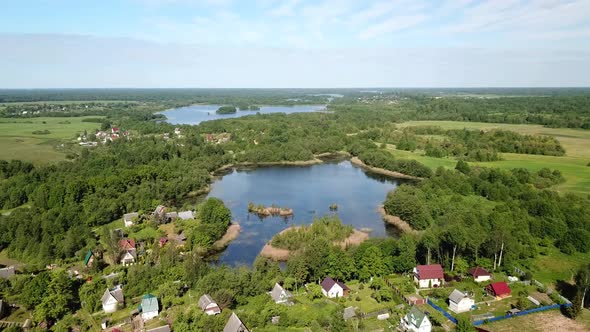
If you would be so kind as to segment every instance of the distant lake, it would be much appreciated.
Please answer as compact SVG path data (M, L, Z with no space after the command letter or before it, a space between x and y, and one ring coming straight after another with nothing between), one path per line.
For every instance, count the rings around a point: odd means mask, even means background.
M306 105L284 106L260 106L260 110L254 110L238 111L232 114L217 114L216 111L221 105L194 105L190 106L167 110L160 113L167 117L167 122L174 124L186 124L195 125L205 121L230 118L235 118L250 115L254 115L257 113L265 114L274 113L284 113L315 112L325 109L325 105Z
M367 172L353 165L348 160L303 167L264 167L253 169L234 169L212 184L212 189L208 196L221 198L231 211L233 219L241 225L241 234L217 257L219 262L234 265L250 265L263 247L275 234L292 225L310 224L313 218L336 213L345 224L349 224L359 229L364 228L372 228L371 237L391 235L397 236L397 229L385 224L376 209L384 201L387 193L397 187L402 181ZM288 207L294 209L294 216L287 219L280 217L269 217L262 219L256 215L247 213L248 202L269 206L273 204L283 207ZM337 212L331 212L329 206L334 203L338 205Z

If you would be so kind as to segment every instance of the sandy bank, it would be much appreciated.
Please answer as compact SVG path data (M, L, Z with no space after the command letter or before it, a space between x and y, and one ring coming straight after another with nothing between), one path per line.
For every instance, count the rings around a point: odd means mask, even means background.
M352 157L350 160L352 164L366 169L372 172L392 177L404 179L417 180L422 180L422 178L412 176L401 173L380 168L370 166L366 164L361 160L357 157Z
M389 215L385 210L383 205L380 205L378 209L379 212L385 221L389 224L393 225L397 228L404 233L416 234L421 233L418 231L413 229L408 223L397 216Z
M237 238L241 230L241 229L240 225L236 223L232 223L228 228L226 232L221 239L220 239L215 242L214 241L213 247L217 249L222 248L226 246L231 242Z
M277 261L286 261L293 252L287 249L277 248L272 246L270 241L261 249L260 255ZM342 241L333 244L338 245L344 248L354 245L358 245L365 241L369 238L369 234L365 232L358 230L354 229L352 233L349 237ZM279 235L295 229L301 228L301 226L292 226L280 232Z

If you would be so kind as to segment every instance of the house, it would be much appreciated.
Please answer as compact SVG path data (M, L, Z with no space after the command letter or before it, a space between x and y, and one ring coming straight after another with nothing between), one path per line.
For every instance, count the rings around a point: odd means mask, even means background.
M440 264L433 264L429 265L419 265L413 270L414 274L414 281L418 284L419 288L426 288L439 287L442 283L444 279L444 275L442 267Z
M485 290L492 296L497 298L498 300L506 298L511 296L511 291L507 283L505 282L497 282L489 285L485 287Z
M173 221L178 218L178 213L176 212L167 212L169 213L165 213L164 222L168 223L172 221Z
M402 331L425 332L430 332L432 328L431 323L426 315L416 307L412 306L409 312L405 316L401 318L400 327Z
M165 217L166 211L166 207L162 205L158 205L152 214L152 216L156 221L160 222L161 220L162 222Z
M147 330L146 332L171 332L170 326L169 325L165 325L163 326Z
M119 306L124 304L124 297L122 288L121 284L113 288L105 290L105 291L101 299L103 309L105 313L112 313L118 310Z
M115 127L112 127L111 130L112 134L118 134L119 132L119 128Z
M488 281L490 280L492 276L491 275L488 271L481 267L476 267L469 270L469 274L473 277L475 282L481 282Z
M8 304L2 300L0 298L0 319L1 319L8 315Z
M448 298L449 300L449 309L456 313L462 313L471 310L475 303L474 299L469 297L468 295L456 289L455 288Z
M348 295L349 289L344 283L335 281L330 277L326 277L321 284L322 289L322 293L329 298L342 297Z
M8 266L10 267L1 268L0 271L0 278L7 279L8 279L15 275L15 271L16 271L14 266Z
M182 212L178 212L178 218L182 219L183 220L189 220L194 219L194 212L192 211L180 211Z
M422 305L426 303L426 301L424 298L417 294L407 294L409 295L404 295L405 302L412 306L413 305Z
M277 283L276 282L273 288L273 289L270 293L271 298L278 304L289 304L291 299L293 295L292 294Z
M177 127L174 129L175 136L176 135L178 136L181 135L181 129Z
M128 213L123 215L123 218L125 227L130 227L134 225L134 221L139 217L139 213L135 212L131 213Z
M126 266L134 264L136 261L136 257L137 257L135 248L132 250L125 250L122 255L120 261L120 263L124 266Z
M84 260L84 265L87 267L92 267L93 263L94 263L95 257L94 253L89 249L86 254Z
M136 245L135 240L126 238L127 239L121 239L119 242L119 246L121 250L134 250L136 249Z
M145 321L152 319L158 316L159 308L158 300L155 296L150 294L143 295L140 306L141 308L141 318Z
M228 320L223 330L223 332L249 332L249 331L243 323L234 312L232 314Z
M205 294L199 298L198 304L201 309L208 315L215 315L221 313L221 310L217 304L209 295Z

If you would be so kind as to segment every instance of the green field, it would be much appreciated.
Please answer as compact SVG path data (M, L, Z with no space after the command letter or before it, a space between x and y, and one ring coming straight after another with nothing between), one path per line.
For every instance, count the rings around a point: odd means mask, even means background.
M590 130L583 130L563 128L548 128L538 125L522 125L467 122L437 121L411 121L398 125L401 127L420 126L424 125L439 126L445 129L461 129L465 128L486 130L493 129L511 130L522 134L555 136L566 150L566 155L561 157L503 153L502 155L504 160L492 162L472 162L469 164L489 167L495 167L509 169L522 167L534 171L545 167L560 170L567 181L555 188L560 191L569 191L583 193L590 193L590 169L587 165L590 161ZM451 168L455 166L457 160L450 158L437 158L424 156L422 151L408 152L390 148L395 155L400 158L410 158L415 159L432 168L441 167Z
M65 152L59 149L60 145L65 141L72 141L77 133L81 133L85 130L92 132L99 127L99 123L81 122L85 117L40 117L26 119L0 118L0 160L8 160L17 159L35 162L36 163L49 162L63 160L65 156ZM42 131L47 129L50 134L33 134L34 131Z

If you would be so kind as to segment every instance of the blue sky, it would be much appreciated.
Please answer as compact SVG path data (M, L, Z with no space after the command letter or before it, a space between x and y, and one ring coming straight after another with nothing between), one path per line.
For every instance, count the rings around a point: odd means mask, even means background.
M56 0L3 0L0 16L0 88L41 87L356 87L392 86L401 87L496 86L590 86L590 1L586 0L364 0L112 0L90 1Z

